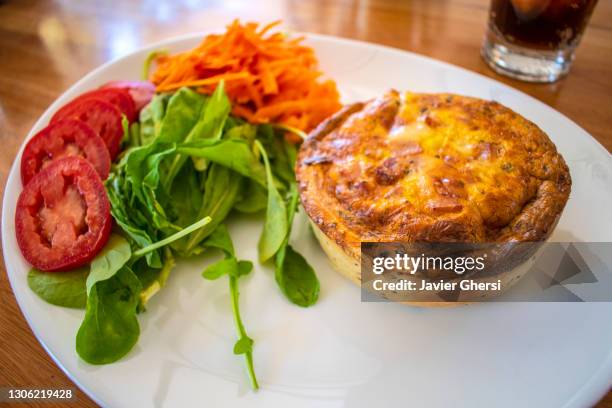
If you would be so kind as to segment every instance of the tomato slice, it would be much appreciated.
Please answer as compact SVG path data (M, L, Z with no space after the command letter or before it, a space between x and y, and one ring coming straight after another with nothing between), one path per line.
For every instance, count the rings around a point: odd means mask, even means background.
M120 146L123 135L123 129L121 116L121 112L114 106L109 103L99 99L87 99L77 104L71 104L63 108L55 114L51 121L52 124L65 119L75 119L87 123L104 141L113 160L120 151Z
M65 111L70 111L87 99L98 99L107 102L116 107L119 111L125 115L130 123L137 119L134 101L127 90L118 88L106 88L93 90L80 95L59 109L51 120L53 122L58 117L65 117Z
M82 157L91 163L96 170L101 179L106 179L109 173L111 161L109 152L103 140L90 126L83 122L71 119L54 122L36 134L27 144L24 150L21 161L21 172L22 182L24 186L39 172L57 159L69 156L77 156Z
M18 244L25 259L36 268L45 271L60 271L75 268L89 262L102 248L108 239L110 233L112 221L109 202L102 181L91 164L80 157L66 157L54 161L35 176L25 187L18 199L15 216L15 225Z
M102 86L101 89L110 89L114 88L127 90L134 101L136 112L139 112L142 108L148 104L154 95L156 90L155 85L150 82L144 81L123 81L120 80L116 81L112 81Z

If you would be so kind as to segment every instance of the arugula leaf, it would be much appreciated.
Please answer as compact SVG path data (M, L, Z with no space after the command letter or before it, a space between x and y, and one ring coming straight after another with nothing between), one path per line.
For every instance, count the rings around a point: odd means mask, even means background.
M255 144L259 149L264 161L267 180L268 195L267 200L266 218L263 230L258 243L259 257L261 262L268 260L278 251L286 237L288 229L287 212L285 202L276 188L274 183L269 161L266 152L261 143L257 140Z
M245 260L241 260L239 261L238 262L238 268L236 277L239 277L247 275L251 272L253 268L253 264L251 261Z
M204 243L205 246L219 249L223 251L225 255L224 259L206 268L202 274L205 279L212 280L217 279L225 275L229 277L230 294L232 302L232 309L238 337L233 349L236 355L244 355L252 388L256 390L259 388L253 365L252 347L254 342L247 334L240 315L238 281L239 277L248 274L252 269L252 263L248 261L237 261L231 239L225 225L221 224L217 228Z
M227 275L234 276L238 274L238 263L234 257L228 257L230 258L223 259L207 267L202 273L203 277L208 280L215 280L227 274Z
M130 245L126 239L119 235L112 234L108 241L100 253L95 257L91 263L89 276L87 277L86 284L87 294L90 294L92 287L97 283L109 279L116 273L129 261L132 254Z
M254 371L252 349L254 341L248 336L240 315L239 302L238 277L233 276L229 276L230 293L232 301L232 309L235 323L238 334L238 339L234 346L234 354L243 354L245 357L248 372L251 383L251 387L256 391L259 387L258 382Z
M64 307L72 308L85 309L87 300L86 285L85 283L90 269L86 267L82 267L74 270L58 273L52 273L41 271L33 268L29 271L27 279L29 288L42 299L51 304Z
M250 337L246 336L244 336L239 339L235 344L233 349L233 353L237 355L252 353L252 347L254 342Z
M89 294L85 317L78 331L76 339L76 351L83 360L91 364L107 364L118 360L130 351L137 341L140 331L136 315L141 285L139 280L129 267L124 266L111 278L99 282L93 286Z

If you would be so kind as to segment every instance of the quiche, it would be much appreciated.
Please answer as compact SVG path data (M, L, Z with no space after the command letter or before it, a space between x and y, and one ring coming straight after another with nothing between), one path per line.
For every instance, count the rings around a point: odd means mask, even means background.
M457 242L482 243L543 241L548 238L558 221L570 194L571 180L567 165L548 136L532 122L497 102L451 94L423 94L391 90L381 97L365 102L348 105L322 123L308 135L299 151L296 166L301 202L313 225L315 233L336 269L356 282L360 282L360 242Z

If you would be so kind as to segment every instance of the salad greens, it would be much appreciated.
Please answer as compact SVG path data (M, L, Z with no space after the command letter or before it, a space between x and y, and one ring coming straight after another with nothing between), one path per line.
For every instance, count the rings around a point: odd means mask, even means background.
M312 267L289 244L291 226L299 202L294 170L296 147L281 137L284 130L271 125L253 125L231 115L231 106L222 82L210 97L184 87L171 94L157 94L140 113L140 121L126 130L125 149L105 183L113 218L118 226L101 253L85 268L70 272L50 274L32 270L28 276L29 287L40 297L52 304L75 308L85 308L85 316L76 337L76 350L82 359L93 364L112 363L127 354L137 342L140 331L137 314L145 310L150 299L165 285L177 260L215 249L223 252L223 259L207 267L202 274L207 281L228 276L231 305L238 338L233 349L235 354L244 355L251 384L255 390L258 386L253 366L253 340L247 335L239 308L239 279L252 271L252 262L237 259L231 239L224 222L233 210L246 213L265 212L265 219L258 245L260 262L273 261L276 281L282 293L294 304L305 307L316 303L320 285Z
M226 257L216 263L211 265L204 270L202 276L206 279L211 280L215 280L227 274L229 280L230 294L232 302L232 309L238 337L233 350L236 355L244 354L250 381L253 389L258 389L259 387L254 371L253 364L252 350L254 342L247 334L240 315L239 302L238 279L242 276L249 274L253 266L250 261L239 260L235 257L234 248L227 230L225 226L221 223L205 242L206 247L221 249Z
M268 192L267 197L267 201L266 218L263 231L259 241L258 246L260 261L263 262L271 258L279 249L283 242L288 231L287 216L287 211L285 201L278 191L275 185L267 154L259 141L255 141L256 145L262 155L265 165Z
M27 279L31 290L44 300L51 304L59 306L71 308L84 309L86 305L87 299L86 287L85 283L89 273L89 268L83 267L73 270L60 273L50 273L38 270L34 268L29 271Z

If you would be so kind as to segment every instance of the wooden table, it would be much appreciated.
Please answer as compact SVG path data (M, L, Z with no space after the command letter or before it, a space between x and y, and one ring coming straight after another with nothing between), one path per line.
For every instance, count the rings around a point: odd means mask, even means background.
M578 51L570 76L552 85L534 85L511 80L493 73L479 57L479 49L485 28L488 0L424 0L420 1L396 0L330 0L210 1L166 0L148 1L128 0L114 1L74 0L54 1L32 0L0 0L0 171L0 192L4 192L6 177L19 146L35 121L55 98L86 73L101 64L146 44L184 33L220 27L234 18L266 22L281 18L288 28L359 39L413 51L455 64L497 79L521 90L552 106L582 126L608 149L612 150L612 0L600 0ZM76 387L50 359L36 340L20 312L4 271L0 275L0 386ZM75 406L96 406L79 390ZM612 408L612 392L597 407ZM45 402L41 407L60 406Z

